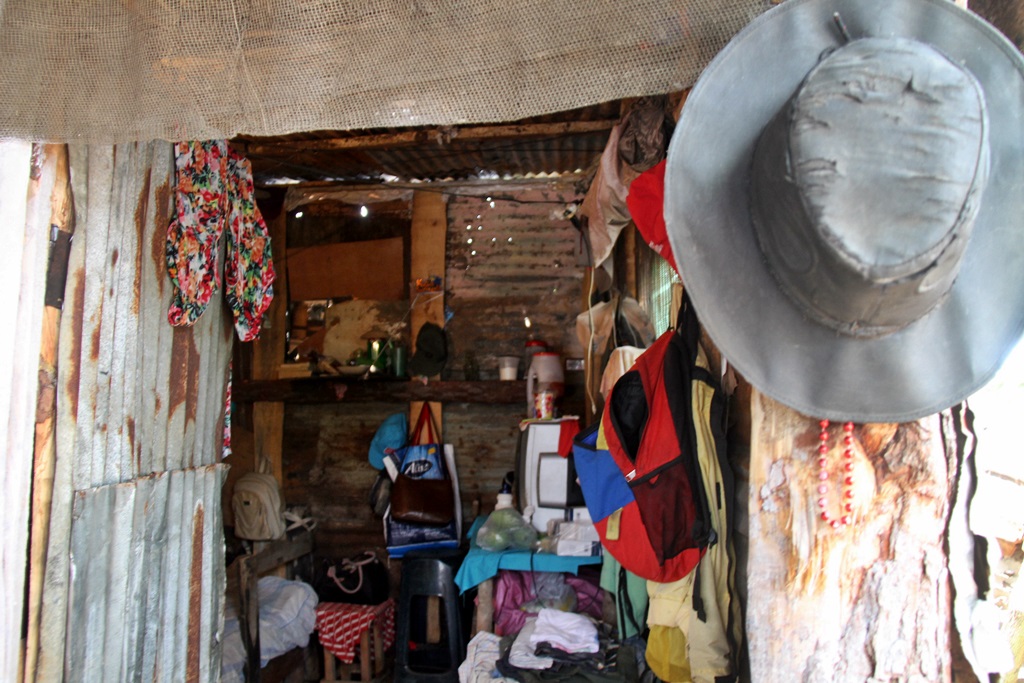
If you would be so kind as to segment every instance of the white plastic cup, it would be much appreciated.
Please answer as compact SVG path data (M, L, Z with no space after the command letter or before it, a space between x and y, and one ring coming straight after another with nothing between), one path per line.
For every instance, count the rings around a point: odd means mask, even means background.
M515 356L502 356L498 358L499 380L515 380L517 377L519 357Z

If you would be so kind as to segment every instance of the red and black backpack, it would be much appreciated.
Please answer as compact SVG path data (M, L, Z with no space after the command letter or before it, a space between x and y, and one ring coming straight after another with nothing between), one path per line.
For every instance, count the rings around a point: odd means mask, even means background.
M657 339L615 383L607 400L600 423L578 435L575 445L575 463L584 495L605 549L633 574L658 582L674 581L694 570L708 547L717 541L700 466L700 457L725 457L725 398L715 377L697 364L699 328L691 303L684 299L677 330L670 330ZM700 453L695 420L709 419L693 406L694 383L703 383L711 392L710 430L715 440L715 453ZM715 505L722 505L727 492L719 491ZM598 448L598 430L608 449Z

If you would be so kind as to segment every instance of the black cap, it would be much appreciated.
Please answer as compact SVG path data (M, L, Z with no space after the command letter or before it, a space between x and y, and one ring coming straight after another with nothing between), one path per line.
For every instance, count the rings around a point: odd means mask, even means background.
M409 363L409 370L411 375L431 376L439 374L445 365L447 357L447 343L444 330L440 327L433 323L427 322L421 326L416 339L416 350Z

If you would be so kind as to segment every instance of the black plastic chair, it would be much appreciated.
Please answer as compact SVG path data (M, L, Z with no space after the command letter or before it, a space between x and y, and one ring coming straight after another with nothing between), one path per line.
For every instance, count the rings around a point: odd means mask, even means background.
M458 683L458 668L465 654L465 640L462 627L458 589L453 580L461 555L458 551L445 551L429 552L408 553L403 560L396 628L395 652L395 683ZM440 636L438 642L430 642L428 631L429 611L434 608L429 597L440 598L439 612Z

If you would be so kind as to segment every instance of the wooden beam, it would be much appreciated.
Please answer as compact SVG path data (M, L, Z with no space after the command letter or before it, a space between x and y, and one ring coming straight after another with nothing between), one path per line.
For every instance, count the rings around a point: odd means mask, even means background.
M282 210L268 221L276 278L274 284L274 298L265 316L260 336L253 343L253 360L252 377L258 380L276 380L279 365L283 362L286 340L286 316L288 302L287 267L286 212ZM256 403L253 407L254 470L273 474L283 487L283 433L284 405L280 403Z
M414 344L412 351L415 355L415 340L421 326L429 321L444 329L445 323L444 301L447 227L447 198L439 192L418 191L413 194L410 267L412 279L440 277L440 291L422 294L414 300L410 316L412 337ZM437 430L443 429L441 404L433 403L430 408ZM410 424L414 424L422 408L422 401L413 401L410 406Z
M238 615L239 629L245 655L243 667L244 680L248 683L260 683L260 665L261 653L259 619L258 590L258 578L248 558L240 558L235 565L239 590L239 599L240 605Z
M284 402L255 402L253 407L254 445L254 471L272 474L283 489L283 436Z
M593 349L589 345L584 350L584 384L586 389L585 394L585 414L583 418L583 425L590 425L598 419L598 391L601 379L600 359L596 354L592 353ZM591 306L591 299L595 285L595 275L593 266L587 266L583 272L583 279L581 291L580 311L587 311Z
M418 191L413 194L410 267L412 280L440 277L440 291L421 294L411 313L411 320L413 340L420 327L427 321L444 327L444 288L447 227L447 199L441 192Z
M56 459L56 402L58 343L61 314L61 308L48 304L44 310L40 352L39 385L36 419L34 465L32 492L32 502L27 609L28 616L25 653L25 683L36 681L36 668L40 635L40 615L42 604ZM46 145L45 154L54 164L56 177L51 196L50 228L55 228L69 240L73 232L69 165L66 145ZM59 240L51 240L51 255L50 272L63 270L56 280L62 283L66 277L68 252L63 252L63 263L54 262L60 252L54 249ZM63 300L63 290L58 294Z
M256 554L249 556L248 560L252 565L252 569L257 577L279 566L290 562L313 552L313 537L311 532L303 531L300 535L290 538L284 538L266 543L266 547Z
M601 120L552 123L485 126L474 126L409 130L392 133L308 140L291 140L247 145L247 154L253 156L292 156L296 149L325 151L362 150L416 146L435 140L442 142L457 139L463 141L480 141L509 138L556 137L578 134L585 134L610 130L617 120Z
M233 388L233 400L239 403L254 403L271 402L305 404L387 402L415 402L429 401L489 404L521 404L525 393L525 381L432 381L427 384L409 381L346 380L323 378L297 378L291 379L237 382Z
M621 246L624 253L625 272L621 276L621 281L620 283L621 291L634 299L638 297L637 276L637 253L636 240L637 230L632 221L623 232Z

